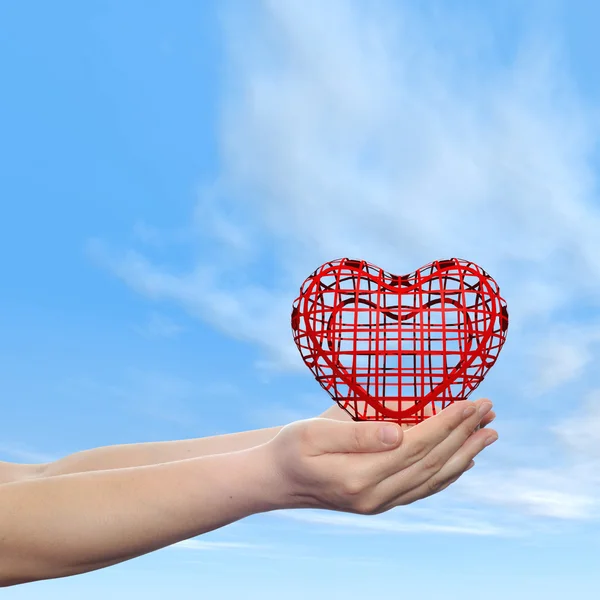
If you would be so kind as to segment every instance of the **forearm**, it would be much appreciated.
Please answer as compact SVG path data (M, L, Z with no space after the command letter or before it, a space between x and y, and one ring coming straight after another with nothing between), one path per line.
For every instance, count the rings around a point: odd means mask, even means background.
M223 453L234 452L254 447L269 441L280 431L281 426L210 437L164 442L154 442L119 445L96 448L75 453L43 466L40 472L43 477L99 470L151 465ZM338 420L350 420L350 416L344 411L334 405L319 416L325 418L332 418Z
M278 484L269 470L263 446L249 450L150 466L51 477L0 485L0 585L6 586L29 581L67 576L90 571L124 561L223 526L252 514L283 508L273 496Z
M44 466L42 473L46 477L92 471L152 465L218 454L241 451L266 443L275 436L281 427L272 428L201 438L171 441L117 445L95 448L74 453Z

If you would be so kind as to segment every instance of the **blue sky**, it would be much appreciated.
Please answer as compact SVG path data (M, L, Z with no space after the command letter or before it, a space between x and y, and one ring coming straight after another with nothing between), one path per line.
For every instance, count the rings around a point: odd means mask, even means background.
M591 2L501 2L300 2L62 2L4 2L0 7L0 132L0 270L3 284L0 299L0 460L36 462L99 445L192 437L273 425L319 414L330 402L301 364L289 330L289 307L302 280L323 261L352 254L404 274L436 258L457 256L478 262L498 281L511 311L509 342L480 391L495 400L501 439L455 487L432 499L373 518L309 511L258 516L194 540L97 573L6 590L5 598L177 598L348 599L391 593L428 599L593 597L600 580L594 571L600 546L600 389L594 375L600 349L600 219L598 193L599 80L596 73L598 7Z

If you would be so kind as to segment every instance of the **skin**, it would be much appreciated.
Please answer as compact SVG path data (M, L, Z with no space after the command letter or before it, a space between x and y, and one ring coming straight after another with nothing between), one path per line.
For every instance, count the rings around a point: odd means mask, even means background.
M286 426L193 440L117 446L87 450L44 465L17 465L0 462L0 586L73 575L107 567L224 526L253 514L292 508L317 508L363 514L377 514L415 501L445 489L473 465L473 458L483 450L487 441L497 439L497 432L483 428L494 419L490 401L459 402L409 430L394 424L356 423L335 406L318 418L299 421ZM387 444L381 438L382 427L392 434Z

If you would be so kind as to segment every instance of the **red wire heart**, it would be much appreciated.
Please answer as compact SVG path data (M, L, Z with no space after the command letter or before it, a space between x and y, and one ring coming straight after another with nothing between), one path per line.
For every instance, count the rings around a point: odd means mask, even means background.
M305 280L293 305L292 324L294 339L305 363L318 381L334 400L356 420L388 420L406 424L419 423L455 401L464 400L476 389L495 362L505 341L508 327L508 311L497 284L485 271L473 263L458 259L435 261L409 275L396 276L366 262L344 258L324 264Z

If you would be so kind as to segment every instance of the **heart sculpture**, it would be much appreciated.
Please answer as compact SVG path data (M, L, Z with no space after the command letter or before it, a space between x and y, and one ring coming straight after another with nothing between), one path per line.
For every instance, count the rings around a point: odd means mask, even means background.
M393 275L364 261L344 258L323 264L302 284L299 297L294 301L291 321L294 339L304 361L320 384L340 406L356 420L393 421L404 424L417 424L455 401L465 400L476 389L495 362L505 341L508 327L508 311L497 284L484 270L471 262L455 259L435 261L408 275Z

